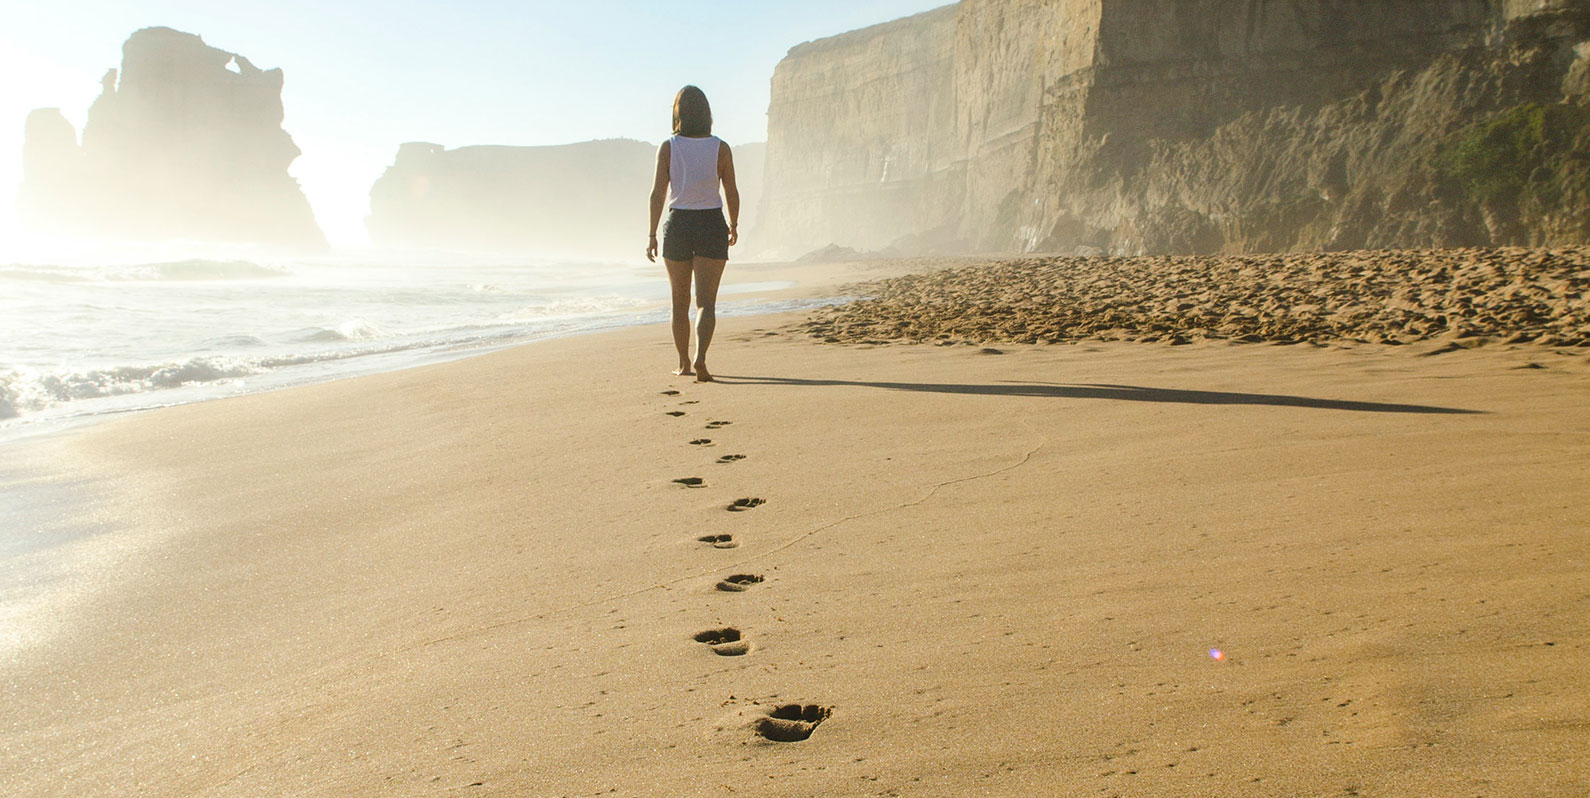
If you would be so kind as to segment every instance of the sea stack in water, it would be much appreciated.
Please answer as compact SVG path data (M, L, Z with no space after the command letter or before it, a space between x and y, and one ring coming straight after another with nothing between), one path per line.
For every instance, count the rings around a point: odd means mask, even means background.
M123 240L186 240L260 244L297 248L322 248L326 244L302 190L287 169L301 152L283 127L282 70L259 70L245 57L206 45L199 36L159 27L136 31L124 45L122 67L105 74L102 94L90 107L80 146L71 126L55 108L35 111L27 120L23 184L18 201L18 212L27 227L53 234Z

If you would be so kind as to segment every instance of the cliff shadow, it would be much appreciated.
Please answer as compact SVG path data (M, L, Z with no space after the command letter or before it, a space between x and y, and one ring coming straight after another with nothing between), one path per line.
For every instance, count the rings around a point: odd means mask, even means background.
M996 384L923 383L789 378L785 377L717 375L719 383L824 387L850 386L909 391L988 396L1029 397L1214 405L1253 405L1356 412L1430 414L1483 414L1487 411L1422 405L1372 402L1267 394L1178 389L1106 384L1071 384L1040 382L1003 382Z

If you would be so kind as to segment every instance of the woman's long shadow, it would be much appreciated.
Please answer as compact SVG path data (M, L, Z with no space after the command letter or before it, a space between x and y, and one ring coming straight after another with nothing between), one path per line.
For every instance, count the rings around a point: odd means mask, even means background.
M1035 382L988 384L922 383L858 381L757 376L734 376L718 375L717 380L722 383L803 386L847 386L909 391L974 395L1108 400L1215 405L1261 405L1361 412L1441 414L1482 414L1486 411L1433 406L1338 400L1282 395L1172 389L1110 384L1070 384Z

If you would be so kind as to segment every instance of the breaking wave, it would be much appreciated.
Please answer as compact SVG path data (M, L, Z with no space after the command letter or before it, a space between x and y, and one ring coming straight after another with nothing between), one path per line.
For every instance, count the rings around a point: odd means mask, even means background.
M516 309L499 315L495 321L507 324L523 323L570 316L579 316L639 309L660 304L658 300L616 295L570 297Z
M241 260L227 260L190 259L186 260L118 266L75 267L71 266L19 264L0 266L0 280L58 283L112 282L182 282L268 279L288 276L291 272Z
M239 260L223 261L194 259L170 262L146 264L129 268L126 276L112 279L170 281L229 280L264 279L288 276L286 271Z
M302 342L331 343L371 340L382 336L383 332L380 328L362 319L354 319L330 328L309 328L299 332L295 339Z
M122 395L191 384L244 377L258 372L257 367L244 360L227 357L196 357L184 362L144 366L127 366L79 371L42 371L31 369L12 369L0 373L0 419L8 419L70 401Z
M213 350L241 349L256 348L266 346L267 342L260 338L250 335L229 335L204 340L201 345L204 349Z
M353 359L368 355L403 351L423 345L418 342L381 347L335 350L309 354L291 354L261 357L200 356L182 362L79 370L64 369L52 371L27 368L0 370L0 420L12 419L73 401L123 396L165 389L227 381L263 374L287 367Z

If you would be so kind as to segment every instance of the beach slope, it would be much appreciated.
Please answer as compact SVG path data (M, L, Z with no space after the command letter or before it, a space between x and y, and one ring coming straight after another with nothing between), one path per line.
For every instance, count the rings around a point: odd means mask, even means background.
M673 379L666 330L654 327L541 343L454 363L153 412L80 431L53 444L58 462L92 478L122 530L78 543L90 582L54 619L53 636L10 654L0 706L0 791L7 794L998 795L1545 795L1589 792L1590 550L1582 503L1590 491L1590 362L1581 351L1528 344L1486 347L1084 343L983 347L828 345L786 331L798 318L721 321L713 385Z

